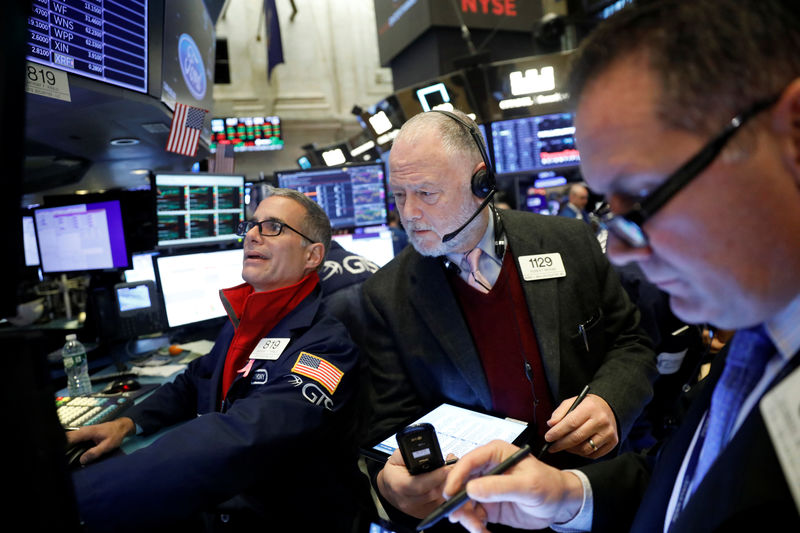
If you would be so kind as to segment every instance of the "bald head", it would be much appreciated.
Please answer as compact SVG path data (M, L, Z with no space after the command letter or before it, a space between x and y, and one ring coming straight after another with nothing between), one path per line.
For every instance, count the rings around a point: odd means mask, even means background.
M571 186L569 190L568 202L584 211L588 202L589 193L587 188L582 185L576 184Z

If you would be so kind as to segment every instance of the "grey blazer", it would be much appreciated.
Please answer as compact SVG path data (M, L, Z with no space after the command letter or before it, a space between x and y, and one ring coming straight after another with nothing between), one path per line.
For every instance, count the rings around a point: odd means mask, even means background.
M566 398L577 395L586 383L610 405L616 415L621 441L652 396L652 383L657 373L654 353L645 332L639 327L639 312L628 298L589 227L580 221L561 217L550 217L517 211L501 211L501 217L526 298L555 407ZM374 396L369 438L384 437L400 425L445 401L486 412L492 412L491 396L480 359L440 260L423 256L409 247L364 283L364 297L368 332L365 341ZM518 263L521 256L560 252L566 272L566 277L534 281L524 281ZM578 325L585 325L589 347L588 353Z

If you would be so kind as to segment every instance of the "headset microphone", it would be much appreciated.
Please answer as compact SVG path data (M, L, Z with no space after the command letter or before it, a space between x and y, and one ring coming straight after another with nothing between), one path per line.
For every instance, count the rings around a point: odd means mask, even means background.
M455 237L469 225L487 205L491 200L496 191L495 189L492 189L480 205L468 220L461 226L454 231L443 236L442 241L443 243L451 240Z

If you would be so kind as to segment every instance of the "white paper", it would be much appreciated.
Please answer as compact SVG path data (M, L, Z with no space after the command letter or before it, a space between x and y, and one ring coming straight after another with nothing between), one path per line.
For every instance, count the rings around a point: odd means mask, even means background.
M443 404L413 423L419 423L426 422L432 424L436 431L443 457L451 453L460 458L473 449L496 439L503 440L510 443L526 429L527 425L523 422L511 419L505 419L477 412L447 404ZM374 447L376 450L390 454L398 447L396 436L393 435Z

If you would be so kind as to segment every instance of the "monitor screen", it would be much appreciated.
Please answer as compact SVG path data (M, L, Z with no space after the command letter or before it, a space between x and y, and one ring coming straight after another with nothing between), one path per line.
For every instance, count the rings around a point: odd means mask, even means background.
M156 205L154 188L150 186L148 177L148 184L142 188L130 189L113 189L102 192L95 192L83 194L65 194L47 195L43 197L45 207L53 207L86 203L106 202L112 200L118 200L121 210L127 250L132 253L154 250L157 244L157 236Z
M236 230L239 222L244 220L245 209L244 194L244 176L238 176L189 173L185 174L157 174L155 178L158 227L158 247L167 247L185 245L225 243L238 241Z
M365 231L360 233L333 235L333 239L337 241L344 249L350 252L363 257L373 262L382 267L394 258L394 250L392 234L387 227Z
M33 216L22 216L23 241L25 266L38 266L40 263L39 259L35 229L35 225Z
M57 273L108 269L125 268L129 266L128 253L126 247L119 200L112 200L106 202L90 203L47 208L39 208L34 211L36 233L43 273Z
M147 92L148 64L148 2L133 1L123 2L101 2L97 0L74 2L38 1L33 1L27 27L27 60L118 86L142 92Z
M155 282L156 278L153 260L154 253L132 254L132 268L124 271L125 282L130 283L142 281L150 281Z
M208 2L200 0L169 0L163 9L163 30L161 66L161 98L170 109L174 108L173 103L178 102L208 110L213 109L214 103L213 93L216 41L214 23L207 6ZM207 140L210 134L209 122L212 117L207 115L204 121L201 137Z
M243 253L241 249L233 249L220 251L156 257L156 264L169 327L175 327L207 320L223 316L225 312L219 296L219 289L232 287L242 283L242 267Z
M249 117L215 118L211 120L211 141L209 145L210 150L213 154L219 144L232 144L235 152L279 150L284 148L284 142L282 137L280 119L276 115L267 117Z
M491 123L491 131L493 150L494 169L497 174L507 174L533 172L565 166L577 166L579 162L579 153L575 146L575 132L572 113L557 113L495 122Z
M379 225L387 223L386 196L384 177L384 165L380 162L341 167L283 171L275 172L279 187L298 190L316 201L326 212L334 229L346 229L358 227Z
M152 305L150 297L150 291L147 284L141 283L127 283L115 286L115 290L120 314L127 313L141 309L149 309Z

